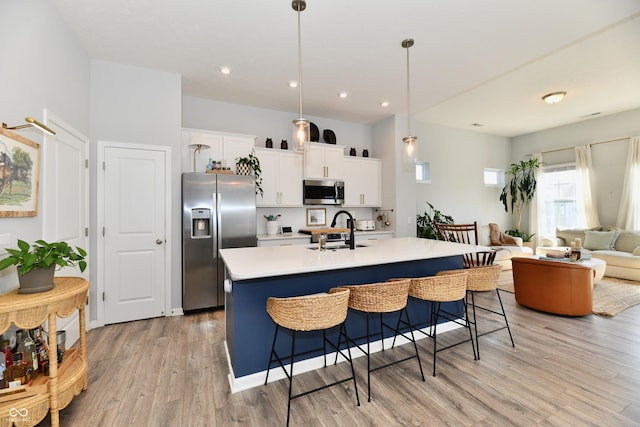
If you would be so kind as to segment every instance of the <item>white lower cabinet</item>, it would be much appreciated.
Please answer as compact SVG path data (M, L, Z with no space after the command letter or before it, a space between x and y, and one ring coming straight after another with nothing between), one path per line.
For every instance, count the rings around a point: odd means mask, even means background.
M302 188L303 174L303 155L300 153L288 151L272 149L260 149L256 148L255 152L260 162L262 182L263 196L256 195L256 205L260 207L269 207L273 206L288 207L299 207L303 206Z
M381 205L381 161L378 159L349 157L345 157L343 161L343 170L345 186L345 200L343 206L348 207L377 207Z

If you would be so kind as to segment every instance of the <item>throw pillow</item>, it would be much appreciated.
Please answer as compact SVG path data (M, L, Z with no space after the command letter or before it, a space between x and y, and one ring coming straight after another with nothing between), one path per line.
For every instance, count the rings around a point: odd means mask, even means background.
M613 250L613 246L617 237L618 233L615 231L585 231L585 239L583 244L584 248L591 250Z

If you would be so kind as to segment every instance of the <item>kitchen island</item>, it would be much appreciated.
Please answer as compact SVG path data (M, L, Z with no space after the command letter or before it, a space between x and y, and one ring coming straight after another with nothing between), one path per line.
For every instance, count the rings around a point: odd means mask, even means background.
M265 310L267 297L289 297L323 292L340 285L360 284L381 282L391 278L419 277L433 275L442 270L462 268L462 254L490 249L486 247L415 238L396 238L369 241L353 250L346 248L332 249L330 244L327 251L319 251L316 245L299 245L226 249L219 250L225 263L227 279L225 298L226 341L229 360L231 388L234 392L258 385L263 382L275 327ZM412 323L427 326L429 317L428 305L410 300L408 307ZM352 337L364 337L364 314L350 311L347 320L348 333ZM296 371L300 372L318 367L311 353L309 363ZM314 336L300 341L302 350L305 345L314 348Z

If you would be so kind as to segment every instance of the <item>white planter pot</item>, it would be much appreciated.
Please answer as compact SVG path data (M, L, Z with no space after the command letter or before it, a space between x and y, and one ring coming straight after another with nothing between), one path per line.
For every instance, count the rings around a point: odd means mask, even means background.
M279 223L278 225L278 221L267 221L266 226L267 234L269 235L273 235L277 234Z

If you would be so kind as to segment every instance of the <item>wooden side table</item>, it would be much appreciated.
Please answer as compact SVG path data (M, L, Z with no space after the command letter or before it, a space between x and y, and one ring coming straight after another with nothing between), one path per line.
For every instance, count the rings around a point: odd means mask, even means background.
M21 329L34 329L48 320L49 376L39 375L30 384L11 389L3 389L0 395L0 426L32 426L37 424L46 416L47 412L51 411L51 427L59 427L59 411L68 405L76 395L87 388L87 367L85 306L90 283L81 277L55 277L54 288L46 292L31 294L19 294L17 289L0 296L0 333L4 333L12 324ZM77 309L79 313L79 327L80 331L79 348L68 349L65 353L63 362L58 366L56 350L57 346L57 317L69 317Z

